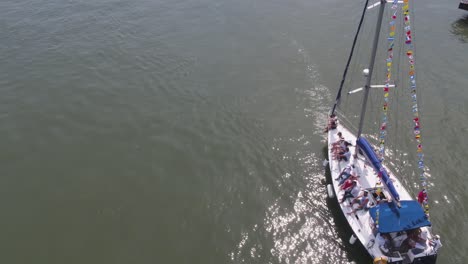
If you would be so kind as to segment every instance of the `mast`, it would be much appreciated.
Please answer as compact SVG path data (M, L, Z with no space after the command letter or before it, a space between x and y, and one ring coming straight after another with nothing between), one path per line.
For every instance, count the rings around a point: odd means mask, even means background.
M366 108L369 92L371 86L371 82L377 50L379 37L382 23L384 10L385 8L386 0L380 0L380 5L377 23L376 25L376 29L374 37L373 44L369 66L369 73L368 73L364 89L364 93L362 107L360 117L359 127L358 128L357 139L359 139L362 133L364 119ZM356 149L356 156L357 154L359 149Z
M356 144L355 155L359 154L359 146L358 142L360 139L362 132L364 119L366 108L369 93L371 86L371 80L373 72L376 55L378 46L378 42L382 23L385 6L388 0L380 0L380 5L377 23L376 28L371 55L369 66L369 70L366 81L364 89L362 108L361 112ZM392 202L395 203L398 208L402 207L398 198L397 200L396 198L390 190L390 194L392 198ZM386 182L384 183L389 190L388 186Z

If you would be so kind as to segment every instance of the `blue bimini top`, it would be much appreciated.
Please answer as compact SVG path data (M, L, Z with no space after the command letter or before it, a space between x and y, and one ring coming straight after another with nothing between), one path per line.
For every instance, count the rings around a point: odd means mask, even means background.
M381 174L382 181L385 185L395 200L399 201L400 198L398 193L395 188L392 181L391 181L387 172L381 163L373 149L367 140L363 137L359 137L356 142L359 147L364 153L367 158L372 164L377 173Z
M421 206L417 201L413 200L407 201L401 201L401 207L397 208L394 203L382 203L377 206L370 209L369 211L374 222L376 221L376 213L379 209L379 222L378 231L381 233L386 233L410 230L413 229L426 226L431 226L431 222L427 218Z

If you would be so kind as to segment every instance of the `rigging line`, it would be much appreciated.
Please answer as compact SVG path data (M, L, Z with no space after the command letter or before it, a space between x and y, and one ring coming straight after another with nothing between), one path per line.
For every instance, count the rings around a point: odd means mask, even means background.
M357 31L354 38L351 50L343 75L340 85L340 86L335 102L331 111L331 114L334 114L336 107L338 104L340 100L344 82L346 78L347 73L353 54L359 33L363 23L369 0L366 0L366 2L364 6L360 20Z
M398 50L394 51L397 55L395 59L396 61L396 74L394 74L394 80L395 88L393 91L394 94L393 99L396 102L391 104L395 107L395 116L399 116L401 110L400 105L400 97L402 94L403 84L402 82L400 86L400 76L402 73L400 67L404 60L402 60L402 52L404 52L404 47L401 45L397 45ZM394 127L393 131L395 131L393 134L392 142L397 142L398 135L400 131L400 122L394 122ZM400 31L403 27L403 21L400 17L398 20L398 26L396 29ZM397 156L397 150L398 152L397 144L393 143L392 146L392 150L395 156ZM398 39L397 43L403 43L403 33L398 33ZM400 167L404 168L405 166L403 157L399 159L400 163ZM407 127L404 124L403 127Z

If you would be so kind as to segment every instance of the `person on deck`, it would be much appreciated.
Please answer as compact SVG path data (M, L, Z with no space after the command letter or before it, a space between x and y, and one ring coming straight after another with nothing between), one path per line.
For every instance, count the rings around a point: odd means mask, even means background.
M383 233L385 234L378 233L376 237L376 241L378 242L379 247L384 254L386 254L392 251L392 247L391 236L387 233Z
M340 199L340 203L342 203L348 198L352 198L357 197L360 191L360 187L358 186L357 181L352 181L352 182L351 186L345 189L343 188L344 190L344 194L341 200Z
M440 241L440 237L439 235L435 235L430 241L429 243L431 247L432 247L434 252L438 252L437 251L441 246L442 248L442 245Z
M352 208L355 203L358 203L358 207L353 209L351 213L350 211L348 214L352 214L359 210L367 209L368 207L369 200L368 191L364 191L363 194L359 195L352 200L350 204L350 205Z
M344 144L344 140L345 140L341 132L337 132L338 140L332 143L333 150L335 151L340 148L340 145Z
M352 174L348 179L343 180L339 182L338 186L342 186L346 181L359 181L357 180L361 177L360 176L356 174Z
M339 185L340 185L345 181L352 175L355 175L355 165L353 164L348 164L342 171L335 180L340 181Z
M343 137L342 137L336 142L332 144L334 144L332 149L333 157L334 160L339 159L339 156L344 153L346 149L346 145L347 143Z
M377 189L373 195L375 200L376 200L377 204L381 204L380 203L391 201L387 198L386 198L383 192L380 188L377 188Z
M347 148L346 146L345 151L340 152L337 157L339 161L343 160L345 161L349 161L351 156L351 153L348 147Z
M337 118L335 114L331 114L328 120L328 122L327 127L326 127L324 132L328 132L329 130L333 130L337 128L338 122Z
M423 189L419 192L418 197L418 202L422 205L420 206L424 206L424 204L426 204L428 199L426 189Z
M427 245L410 239L409 242L410 249L414 255L417 255L421 253L426 249Z
M347 190L351 187L353 187L353 185L355 181L356 180L347 179L340 187L341 190Z
M427 230L423 229L425 230L419 230L421 231L417 233L419 233L416 238L416 242L418 242L422 244L426 244L428 238L428 234Z

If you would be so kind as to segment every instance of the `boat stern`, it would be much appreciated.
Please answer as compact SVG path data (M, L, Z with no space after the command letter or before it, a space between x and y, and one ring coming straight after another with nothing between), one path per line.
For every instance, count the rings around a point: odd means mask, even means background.
M427 256L414 258L413 262L410 263L415 264L435 264L437 259L437 254L433 254L435 255L429 255Z

